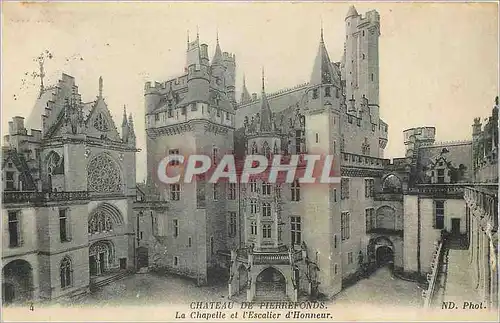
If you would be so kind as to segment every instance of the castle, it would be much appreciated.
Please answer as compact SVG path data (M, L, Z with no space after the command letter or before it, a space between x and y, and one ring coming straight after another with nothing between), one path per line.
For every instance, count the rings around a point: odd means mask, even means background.
M497 193L498 101L485 128L477 119L474 123L472 141L441 143L435 141L435 127L419 127L404 130L406 151L403 158L384 159L388 126L380 117L379 88L379 58L380 16L375 10L361 16L352 5L345 18L346 37L343 56L339 62L332 61L327 51L323 30L319 32L318 49L309 81L291 88L268 94L263 70L260 94L250 93L244 81L240 94L236 96L236 56L222 50L218 38L212 60L208 56L208 46L197 37L188 41L183 75L165 82L146 83L144 88L148 181L136 185L130 181L135 177L135 136L132 120L124 116L121 138L117 133L102 96L102 80L97 101L81 104L73 79L65 75L56 88L42 91L34 111L43 117L42 130L28 135L20 117L14 119L8 137L9 148L4 151L4 226L10 228L3 245L14 244L2 253L3 260L25 261L26 272L34 277L29 286L48 299L86 288L94 283L115 277L112 269L162 269L195 279L200 286L220 277L227 279L229 297L243 297L250 301L260 299L286 299L295 301L304 295L331 297L340 292L347 282L374 267L390 262L400 274L428 277L430 286L423 296L430 300L437 289L434 283L447 241L457 240L469 249L471 276L482 296L492 307L497 306ZM211 183L201 177L194 183L163 184L157 178L158 163L168 154L198 154L209 155L216 166L224 155L244 156L258 153L271 159L273 155L333 155L334 174L342 177L339 184L310 185L298 182L279 184L258 180L243 184ZM82 252L81 272L65 271L61 257ZM15 243L23 230L37 230L39 237L22 250ZM3 272L12 291L24 290L10 268ZM63 242L64 223L72 223L74 242ZM32 162L24 145L32 145L40 151ZM71 202L54 199L63 193ZM94 222L94 214L102 216L104 220ZM80 232L76 220L88 229ZM37 196L37 205L28 196ZM70 216L79 211L82 217Z

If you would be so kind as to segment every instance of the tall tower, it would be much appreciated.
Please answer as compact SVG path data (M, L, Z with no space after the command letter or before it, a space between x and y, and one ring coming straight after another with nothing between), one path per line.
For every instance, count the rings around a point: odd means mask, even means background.
M302 222L304 227L315 228L315 230L306 230L303 235L303 240L307 246L307 254L315 256L319 271L317 272L318 280L322 282L318 291L328 295L337 294L341 289L342 284L341 257L341 238L340 233L341 223L340 218L341 214L340 201L337 197L340 193L340 184L326 184L314 183L312 184L302 184L305 214ZM342 103L344 99L342 94L339 69L331 62L323 40L323 30L321 30L320 42L311 77L310 86L307 92L308 106L305 112L306 136L307 153L315 155L333 155L333 167L330 176L340 177L340 163L341 119Z
M363 97L367 98L369 106L379 107L379 53L380 17L377 11L374 10L367 12L365 17L360 16L353 5L351 6L345 19L346 27L346 32L345 51L343 59L343 72L345 80L346 92L346 96L347 100L355 100L355 110L359 113Z
M163 242L159 241L161 252L153 256L170 270L196 279L199 284L204 284L210 275L211 271L219 266L218 251L227 249L227 226L223 225L234 211L227 208L226 183L208 183L208 179L199 178L185 183L183 179L178 183L170 184L162 183L157 176L158 165L168 155L173 154L187 157L196 154L211 156L212 164L217 164L223 156L233 151L234 109L224 90L224 66L220 47L217 43L216 52L210 67L206 44L201 44L197 34L196 40L188 43L186 73L178 78L162 83L147 83L145 88L148 167L148 179L150 184L155 185L164 199L170 201L169 211L161 221L160 236L165 238ZM212 83L215 79L220 81Z

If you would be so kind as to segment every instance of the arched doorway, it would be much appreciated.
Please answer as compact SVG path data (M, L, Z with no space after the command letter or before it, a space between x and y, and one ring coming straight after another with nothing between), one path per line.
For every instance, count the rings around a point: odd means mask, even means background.
M244 289L247 285L248 277L248 272L245 266L243 265L241 265L238 269L238 282L239 290L240 292L244 290Z
M392 241L388 238L384 236L379 236L379 237L371 239L368 246L368 255L371 263L375 263L379 267L390 264L394 263L394 247Z
M2 303L5 304L30 301L33 297L33 271L31 265L25 260L18 259L7 264L2 271L2 293L3 291Z
M394 260L394 256L392 248L388 246L382 245L384 246L378 246L376 250L376 261L378 266L383 266L388 264L392 264Z
M256 279L256 297L259 298L278 300L286 299L286 280L284 276L280 271L273 267L268 267L259 274Z
M109 241L98 241L90 246L89 251L89 266L90 276L98 276L103 274L107 271L115 267L115 261L114 248L113 244Z

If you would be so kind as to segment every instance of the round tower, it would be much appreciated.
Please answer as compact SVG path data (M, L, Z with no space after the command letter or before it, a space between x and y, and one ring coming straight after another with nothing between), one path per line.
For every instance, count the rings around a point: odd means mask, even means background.
M146 82L145 85L144 91L145 103L145 107L146 115L151 113L155 110L158 105L160 101L161 96L160 92L161 84L156 82L155 83L153 87L151 83L152 82Z
M187 81L188 91L187 98L188 102L201 102L208 103L209 99L209 93L210 77L208 71L208 66L204 65L197 66L193 64L188 67L188 74Z

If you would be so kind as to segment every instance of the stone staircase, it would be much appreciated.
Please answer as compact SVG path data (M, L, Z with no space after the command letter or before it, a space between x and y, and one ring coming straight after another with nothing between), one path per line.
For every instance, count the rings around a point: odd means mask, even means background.
M90 287L91 291L93 291L100 288L113 282L124 278L130 275L130 272L126 270L122 270L111 273L110 273L104 276L94 278L91 282Z

